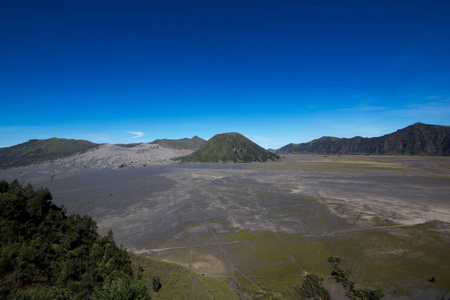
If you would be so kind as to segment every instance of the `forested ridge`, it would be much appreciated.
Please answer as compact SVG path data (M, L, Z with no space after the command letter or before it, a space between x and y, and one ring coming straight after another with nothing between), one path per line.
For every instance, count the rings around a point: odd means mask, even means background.
M139 279L140 275L132 272L130 257L127 252L116 245L111 230L105 238L98 236L96 223L87 215L81 216L77 214L68 215L64 207L53 204L50 190L41 188L36 190L30 185L22 186L16 179L10 183L2 180L0 186L0 299L150 299L147 288Z

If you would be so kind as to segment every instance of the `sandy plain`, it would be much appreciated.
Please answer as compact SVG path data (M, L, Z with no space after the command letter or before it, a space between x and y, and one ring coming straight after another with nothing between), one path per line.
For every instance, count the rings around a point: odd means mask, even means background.
M224 280L248 298L295 298L293 287L301 284L303 274L312 273L322 276L334 299L345 299L344 290L330 277L331 267L327 261L328 255L336 255L342 258L342 263L360 287L381 288L388 299L432 299L450 296L450 159L443 157L311 156L285 156L280 162L244 164L178 164L167 160L158 164L136 164L132 167L118 168L115 164L105 169L88 165L50 164L0 171L0 179L15 179L50 188L56 204L65 205L70 213L90 214L96 221L102 235L112 228L117 242L133 252L184 265L199 273ZM435 283L428 281L432 277L437 278Z

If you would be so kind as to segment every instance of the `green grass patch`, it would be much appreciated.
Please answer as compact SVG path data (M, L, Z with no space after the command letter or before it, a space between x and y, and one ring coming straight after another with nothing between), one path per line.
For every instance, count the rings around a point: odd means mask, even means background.
M189 269L179 265L172 263L160 261L139 255L131 254L131 259L134 272L139 272L139 267L142 271L142 278L145 284L149 289L152 299L222 299L226 300L231 299L239 299L239 296L235 293L223 282L216 279L198 274ZM161 284L161 289L157 292L153 291L152 287L153 281L153 277L158 277Z
M269 276L255 277L250 278L257 284L252 284L247 282L242 276L237 276L237 280L238 280L242 289L249 299L281 299L290 300L299 299L297 294L293 291L295 286L300 286L303 282L303 276L299 273L297 274L285 274Z
M295 238L292 239L286 238L285 243L300 265L303 267L306 272L313 274L318 275L325 278L329 277L329 266L327 261L329 251L330 251L325 240L310 238L303 239Z
M424 230L419 227L408 227L362 232L357 232L340 237L331 237L326 240L329 250L342 258L344 269L350 270L354 278L353 280L364 286L381 289L386 292L394 292L398 295L402 294L410 296L412 291L432 289L438 289L448 293L450 289L450 276L446 259L450 245L448 234L428 228ZM427 280L432 277L436 277L436 283L431 283Z
M450 288L450 274L448 270L447 254L450 247L449 224L441 222L433 222L409 227L383 228L344 232L321 237L295 238L284 237L282 242L276 238L261 240L250 240L234 244L223 245L227 254L236 267L256 283L251 283L244 277L237 274L243 289L252 299L296 299L291 293L294 287L302 284L301 271L289 258L287 248L306 272L320 276L327 280L334 280L331 275L332 268L328 262L328 257L333 254L342 258L342 268L349 271L351 281L357 282L357 289L381 289L385 295L398 295L411 296L420 291L428 291L432 297L440 293L448 293ZM433 282L427 280L433 277L437 280ZM385 221L381 219L379 224L385 224Z

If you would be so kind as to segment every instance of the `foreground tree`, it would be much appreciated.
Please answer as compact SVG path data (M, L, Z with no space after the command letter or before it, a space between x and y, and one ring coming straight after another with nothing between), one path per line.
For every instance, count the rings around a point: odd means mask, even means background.
M322 286L323 278L317 276L309 273L306 277L302 287L296 287L295 289L301 299L327 300L331 300L330 294L326 288Z
M148 291L142 282L133 277L130 260L127 252L116 245L111 230L105 238L98 236L96 223L87 215L81 216L77 214L68 216L64 207L59 207L52 203L52 196L48 189L39 189L35 191L31 185L21 186L16 179L10 183L3 180L0 183L0 299L121 299L149 299Z

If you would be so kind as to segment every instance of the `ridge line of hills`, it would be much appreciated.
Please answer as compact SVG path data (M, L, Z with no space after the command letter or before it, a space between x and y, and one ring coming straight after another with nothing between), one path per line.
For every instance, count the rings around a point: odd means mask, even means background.
M290 154L350 155L415 155L450 156L450 126L431 125L420 123L416 123L395 132L378 137L366 138L358 136L351 138L340 138L325 136L306 143L296 144L292 143L275 150L269 151L254 143L239 133L230 133L218 134L207 141L198 137L178 139L157 139L149 143L115 144L117 145L91 143L91 141L54 138L43 140L33 139L27 142L13 146L0 149L0 169L24 166L70 157L92 151L106 145L114 146L123 152L127 149L132 149L141 156L147 152L145 160L154 155L148 151L157 151L151 145L161 147L153 162L162 162L177 156L180 162L254 162L276 161L280 159L279 155ZM103 155L109 155L108 159L111 159L111 154L105 151L94 156L100 163L106 159ZM123 160L123 153L119 155ZM165 150L167 154L162 155Z
M279 154L315 154L338 155L417 155L446 156L450 156L450 126L430 125L418 122L395 132L378 137L369 138L365 138L358 136L351 138L340 138L325 136L306 143L295 144L291 143L274 151Z
M60 138L53 138L41 140L37 139L33 139L23 143L13 146L4 148L0 148L0 169L24 166L41 163L74 156L86 153L107 145L123 148L123 150L130 149L141 153L147 149L139 149L138 146L143 145L153 145L175 151L188 150L193 151L199 148L206 141L196 136L191 139L186 138L182 139L168 139L158 140L148 143L119 144L113 145L105 143L99 144L84 140L80 140Z

